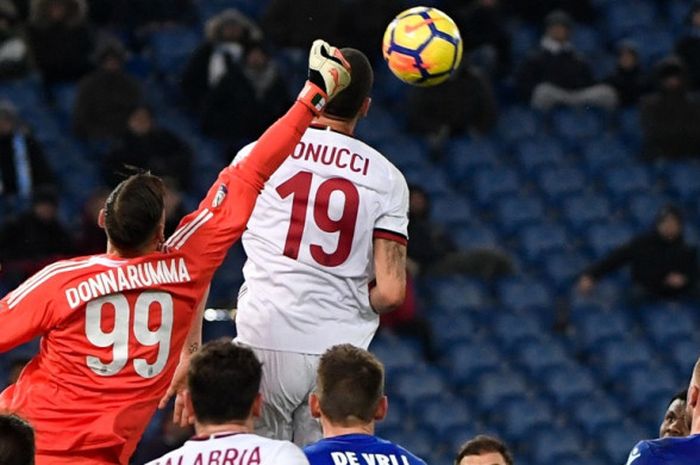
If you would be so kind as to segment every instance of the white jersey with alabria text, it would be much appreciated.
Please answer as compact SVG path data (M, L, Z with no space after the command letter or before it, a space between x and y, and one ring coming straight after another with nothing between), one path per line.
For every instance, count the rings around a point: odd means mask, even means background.
M146 465L289 465L310 465L304 454L299 448L290 442L269 439L254 434L234 433L220 433L209 436L196 437L188 441L181 447L169 453L158 459L151 461Z
M248 259L243 269L245 282L239 293L237 321L238 342L257 348L319 355L333 345L347 343L366 349L376 331L379 319L369 304L369 284L374 279L373 262L373 239L378 237L406 244L408 220L408 187L401 172L378 152L360 140L323 128L311 128L307 130L295 150L270 179L259 197L242 240ZM251 151L252 144L239 151L236 161Z

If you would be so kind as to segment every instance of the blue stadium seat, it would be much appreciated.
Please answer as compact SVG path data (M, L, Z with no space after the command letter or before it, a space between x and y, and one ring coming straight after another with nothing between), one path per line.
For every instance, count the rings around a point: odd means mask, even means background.
M653 224L658 213L662 207L668 203L668 200L662 196L657 194L642 193L629 197L627 210L632 218L638 226L646 228Z
M498 164L498 156L496 146L489 139L457 139L450 142L446 151L446 161L450 178L454 184L458 184L471 177L474 173L476 169L488 167L495 168Z
M554 202L561 201L565 196L581 192L586 188L586 179L584 173L575 168L550 168L542 171L538 177L538 183L541 190Z
M522 227L542 220L545 215L545 206L539 198L532 196L514 196L502 199L499 201L496 209L499 223L507 232L511 233L515 232Z
M644 322L644 328L656 345L663 349L667 348L669 343L678 340L693 338L697 332L697 327L693 315L696 310L693 308L683 306L676 304L671 303L667 304L660 304L641 309Z
M621 133L627 142L635 146L641 145L642 133L640 122L639 109L635 106L619 111L619 122Z
M179 75L184 68L191 54L202 39L200 35L194 30L187 28L170 28L156 31L151 36L150 43L154 61L156 68L161 72L167 75Z
M568 236L564 228L558 225L544 223L525 227L521 230L520 235L521 242L524 254L524 258L534 261L541 260L545 254L552 252L562 252L568 248Z
M570 145L577 144L584 140L587 140L599 135L602 130L602 123L600 114L595 110L587 110L571 108L564 108L556 111L553 115L554 131Z
M539 119L535 112L529 108L525 107L510 107L499 117L498 130L499 136L507 143L511 144L529 138L536 136L539 129Z
M542 336L543 331L536 320L525 315L521 315L510 313L499 313L494 318L492 322L493 332L503 346L511 350L517 347L517 353L522 352L520 346L534 342Z
M455 313L450 315L440 314L430 319L431 327L434 337L438 345L443 349L447 349L461 342L467 342L472 339L477 331L476 326L468 314L463 314Z
M687 164L675 165L669 168L668 173L668 183L671 190L678 195L681 199L688 200L696 199L700 193L700 165L695 164L691 165Z
M371 350L383 363L387 371L392 377L402 373L409 372L416 368L416 361L421 358L417 353L410 349L406 350L405 346L400 346L388 344L373 344Z
M402 402L397 399L391 399L391 400L387 415L382 421L376 423L377 430L377 434L381 436L385 430L401 428L410 421L410 415L403 402Z
M620 408L606 397L600 396L589 396L588 398L578 399L574 399L571 404L571 413L576 422L583 430L589 436L597 434L602 430L608 427L619 425L623 420L623 415Z
M596 385L594 379L588 371L574 366L567 366L544 372L544 382L548 394L553 398L557 405L564 406L575 404L593 396L596 389Z
M498 372L484 374L479 380L477 386L477 393L478 399L475 407L484 413L496 410L500 413L500 409L504 407L508 402L525 399L527 395L528 389L524 380L515 371L502 371Z
M486 206L499 197L509 194L515 194L520 188L520 181L518 175L514 170L506 168L495 169L487 168L478 171L474 178L474 189L477 200L483 205Z
M604 179L607 189L616 198L628 197L632 194L650 191L651 183L649 173L644 167L637 165L616 167L609 170L604 173Z
M578 23L573 32L572 39L571 39L576 49L581 53L588 56L594 55L602 49L601 40L601 35L599 31L593 28Z
M541 380L545 373L558 369L565 368L572 363L563 347L558 343L552 340L548 340L540 335L540 339L521 346L517 354L519 364L535 379Z
M647 366L632 370L624 378L619 389L621 396L630 407L641 409L648 409L650 405L654 405L656 399L661 398L668 400L679 388L679 384L673 373L669 368L660 366Z
M570 226L579 231L593 223L605 220L611 215L611 208L607 197L600 195L586 194L570 197L564 201L563 212L565 218Z
M454 276L432 280L430 284L432 296L432 303L441 311L446 312L461 311L467 308L479 308L483 306L486 301L486 296L482 284L476 281L465 277Z
M612 223L610 224L597 224L590 227L587 233L588 244L595 257L602 257L613 249L623 245L633 237L634 231L629 225L620 223Z
M698 359L698 344L697 340L691 340L685 339L673 343L670 352L671 358L675 364L680 373L690 373L694 365Z
M641 440L649 437L649 432L642 429L627 422L620 424L603 429L598 437L598 441L609 458L610 463L625 463L631 451L637 443Z
M554 465L565 459L577 457L583 449L583 444L580 437L574 430L557 428L543 431L535 435L532 441L534 451L533 458L538 465Z
M471 210L466 197L454 194L436 197L432 200L431 211L431 216L433 221L450 229L468 224L473 221L474 215Z
M576 322L576 336L579 342L579 346L584 349L592 349L607 341L618 340L631 331L630 325L625 315L615 309L611 311L597 312L580 315L580 321Z
M494 231L487 227L482 225L474 225L461 227L455 230L452 237L459 249L465 251L482 248L489 249L499 248L499 241Z
M574 281L585 268L589 262L582 254L574 252L564 252L546 256L544 263L544 269L548 278L560 289L566 289L570 287Z
M399 430L397 429L387 430L384 438L409 450L420 458L431 456L438 439L428 429L422 428L423 429L405 430Z
M472 386L481 375L498 370L502 362L499 354L499 350L494 346L481 340L472 340L472 341L455 345L449 350L448 359L450 370L449 374L453 382L458 386Z
M622 338L607 342L600 348L599 352L601 356L601 367L608 378L615 380L620 380L629 374L632 370L645 367L649 365L653 359L653 355L651 350L648 345L642 340L629 337Z
M429 164L427 150L425 146L414 138L406 137L396 137L398 138L385 139L382 143L378 145L378 150L394 164L400 169L415 168L423 168Z
M369 144L375 146L379 145L381 142L401 137L397 122L396 117L379 105L372 105L372 110L368 113L367 117L359 121L357 128L357 135Z
M499 416L502 415L502 419L504 431L509 439L517 441L527 440L535 434L542 430L551 428L553 421L553 416L551 410L545 402L520 399L507 403L502 412L499 412Z
M436 400L429 401L417 407L416 416L422 426L426 426L432 429L435 433L437 437L442 438L451 431L467 427L475 420L474 416L472 412L464 402L464 401L456 397L448 395Z
M531 174L545 167L550 167L563 164L564 160L564 153L557 139L550 137L538 137L525 140L519 143L515 153L518 164L523 168L526 173Z
M630 35L629 39L635 42L638 46L640 60L643 66L649 66L653 65L668 54L674 47L674 37L671 31L663 27L652 27L639 30Z
M610 3L606 10L607 29L613 40L618 40L638 31L649 29L657 21L655 8L651 3L640 0L617 0Z
M685 26L688 16L690 10L689 5L687 0L671 0L667 2L667 15L672 25L677 27L681 27Z
M499 284L498 289L499 298L506 307L518 311L530 309L550 308L553 304L552 296L549 290L543 283L524 279L509 279Z
M632 156L628 148L619 138L612 136L605 136L588 141L583 148L583 156L586 167L591 173L596 174L611 167L622 164L628 164L632 161Z
M406 401L409 406L415 406L432 399L440 398L449 391L443 379L437 371L423 369L401 374L395 376L395 385L393 389L398 396Z
M235 327L232 321L206 321L203 323L202 334L202 338L204 342L215 340L222 338L233 339L236 334Z
M420 168L403 169L403 173L408 183L418 186L425 190L430 197L445 195L450 193L449 182L444 172L438 166L428 166Z

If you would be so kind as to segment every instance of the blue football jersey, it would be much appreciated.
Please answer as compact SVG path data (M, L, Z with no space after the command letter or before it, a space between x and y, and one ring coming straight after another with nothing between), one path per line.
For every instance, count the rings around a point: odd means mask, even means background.
M403 448L388 441L370 435L360 434L348 434L324 439L303 449L311 465L426 465L425 462Z
M630 454L627 465L695 465L700 464L700 435L692 435L692 436L680 438L668 438L653 440L642 441L637 444Z

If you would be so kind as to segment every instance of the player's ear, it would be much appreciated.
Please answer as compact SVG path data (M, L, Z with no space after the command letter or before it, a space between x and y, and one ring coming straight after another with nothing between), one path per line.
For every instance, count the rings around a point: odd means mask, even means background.
M251 413L254 418L258 418L262 415L262 410L263 398L261 393L257 393L252 405L251 412Z
M101 208L98 214L98 218L97 221L98 225L101 229L105 229L105 212L104 208Z
M309 406L311 414L313 418L320 418L321 414L320 401L316 393L312 392L309 397Z
M374 420L379 421L384 420L387 415L388 411L388 400L387 396L383 396L380 400L375 411Z
M366 97L360 109L360 117L363 118L367 116L371 106L372 101L371 97Z

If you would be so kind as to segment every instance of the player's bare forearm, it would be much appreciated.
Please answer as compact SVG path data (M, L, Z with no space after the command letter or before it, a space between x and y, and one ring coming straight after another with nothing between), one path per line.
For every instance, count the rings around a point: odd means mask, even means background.
M198 306L189 330L187 338L181 352L181 358L186 357L190 357L200 349L202 340L202 333L203 317L209 293L209 289L208 287Z
M406 285L406 246L395 241L377 238L374 241L374 261L376 277L376 286L370 290L370 303L375 312L382 314L393 311L403 303L405 297Z

